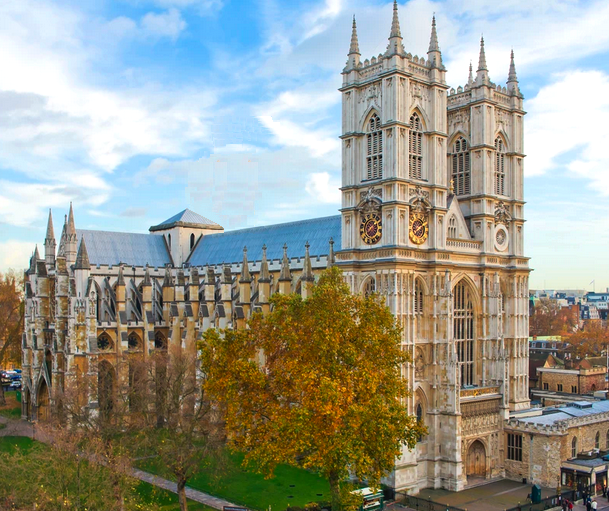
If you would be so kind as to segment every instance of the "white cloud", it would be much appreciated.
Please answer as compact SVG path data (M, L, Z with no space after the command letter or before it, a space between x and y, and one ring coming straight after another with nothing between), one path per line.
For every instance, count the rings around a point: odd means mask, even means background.
M189 8L193 8L201 15L209 15L221 10L224 4L224 0L153 0L153 3L162 7L173 7L181 9Z
M34 244L30 242L25 242L12 239L6 241L0 242L0 272L5 272L9 269L22 270L26 268L29 260L34 250ZM42 251L40 255L44 255Z
M310 175L305 187L305 189L314 200L325 203L340 205L341 201L340 182L338 178L334 178L327 172L322 172L320 173L314 173Z
M141 26L145 33L155 37L168 37L175 40L186 27L186 23L183 19L179 10L175 8L172 8L167 11L159 14L151 12L147 13L141 20Z
M525 124L525 150L528 154L525 164L526 174L530 176L544 173L557 166L559 159L567 159L568 168L573 172L572 176L580 176L591 180L591 185L603 195L609 195L609 135L606 129L607 120L609 116L609 76L601 71L575 71L556 76L553 82L539 90L538 95L525 103L528 113Z

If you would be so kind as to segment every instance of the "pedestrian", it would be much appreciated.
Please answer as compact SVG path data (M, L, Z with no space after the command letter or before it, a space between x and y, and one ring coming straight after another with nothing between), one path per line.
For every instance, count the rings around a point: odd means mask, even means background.
M597 504L596 500L594 500L591 505L591 509L594 511L598 510L597 509Z
M573 504L570 500L568 503L568 507L569 511L572 511L573 509Z
M562 507L563 511L567 511L567 506L568 500L566 499L562 499Z
M586 508L587 511L591 511L592 507L592 504L590 496L587 496L585 500Z
M605 484L603 487L603 497L607 498L607 487Z

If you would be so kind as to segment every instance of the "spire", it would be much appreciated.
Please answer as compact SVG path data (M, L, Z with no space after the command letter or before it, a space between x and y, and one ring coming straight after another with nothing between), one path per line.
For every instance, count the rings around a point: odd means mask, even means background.
M52 213L51 209L49 209L49 215L48 219L46 235L45 240L54 240L55 237L54 232L53 224Z
M142 283L143 286L151 286L152 284L150 274L150 270L148 265L147 263L146 268L143 282Z
M327 268L331 268L335 263L334 248L333 250L334 241L332 237L331 237L329 241L329 252L327 260Z
M265 243L262 248L262 260L261 264L259 282L270 282L270 277L267 259L266 253L267 249Z
M394 0L393 11L393 15L392 22L391 31L389 39L389 44L387 50L386 55L389 56L396 54L404 54L404 50L400 28L399 21L397 0Z
M66 251L66 245L67 237L66 233L67 227L67 215L65 215L64 218L64 224L62 228L62 232L60 238L60 242L58 252L58 257L64 257L65 259Z
M440 51L437 34L436 22L435 15L433 15L432 20L432 28L430 42L429 46L428 53L437 51L438 52Z
M484 39L485 38L481 37L480 49L479 62L477 72L477 76L476 81L478 85L484 84L489 82L488 71L486 61L484 43Z
M353 18L352 33L350 46L348 56L347 69L352 69L358 67L360 63L360 56L358 40L356 23L354 14Z
M241 272L241 276L239 282L245 283L250 282L252 282L252 278L249 270L249 266L247 256L247 248L248 247L244 246L243 251L243 260Z
M83 236L80 243L77 256L75 265L75 269L83 269L90 270L90 264L84 236Z
M508 87L507 86L508 92L512 95L518 95L520 94L515 66L513 48L511 51L510 65L507 83Z
M68 236L71 235L75 235L76 233L74 217L72 202L70 202L70 206L67 224L67 228L66 233Z
M474 81L473 74L473 68L472 63L470 60L469 70L468 85L472 85Z
M282 260L280 276L279 277L279 281L290 281L291 283L292 278L290 273L289 260L287 254L287 244L284 244L283 249L283 256Z
M356 23L355 14L353 17L352 29L352 33L350 46L349 53L348 55L352 55L355 54L360 55L358 40Z
M309 252L310 245L308 240L305 245L305 256L303 268L302 281L314 281L314 279Z
M123 266L121 263L119 266L119 269L117 281L117 286L125 286L125 281L123 273Z

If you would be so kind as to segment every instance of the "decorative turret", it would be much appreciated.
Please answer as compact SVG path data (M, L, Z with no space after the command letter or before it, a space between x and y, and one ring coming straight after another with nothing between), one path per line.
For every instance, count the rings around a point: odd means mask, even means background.
M148 286L152 286L152 284L150 274L150 270L148 265L146 265L145 273L144 278L142 284L142 286L146 287Z
M474 84L473 72L473 68L471 60L470 62L469 69L469 73L467 85L470 87Z
M29 271L30 274L35 274L37 269L37 265L38 261L40 258L38 249L36 244L35 249L35 251L32 256L30 260L30 264Z
M258 300L262 307L263 313L267 313L269 309L269 305L268 304L270 296L270 284L271 280L268 265L266 251L267 253L267 249L266 245L263 245L262 250L262 258L260 271L260 275L258 281L259 286L258 288L259 294L259 298Z
M249 266L247 256L247 248L248 247L244 246L243 251L243 260L241 274L239 282L242 283L251 283L252 279L249 269Z
M75 263L76 259L77 251L77 237L74 218L73 207L71 202L69 212L66 228L66 237L65 254L68 267Z
M393 11L393 16L392 21L391 32L389 38L389 42L385 56L389 57L396 54L401 55L405 53L403 45L403 40L401 34L399 22L397 0L394 0Z
M312 283L314 282L314 277L312 269L309 250L310 246L308 240L305 245L305 255L303 269L303 273L301 278L302 282L302 296L304 299L308 298L311 292Z
M479 63L477 71L476 85L488 84L490 80L489 79L488 71L486 62L484 42L484 38L482 36L481 39L480 46Z
M278 280L279 282L279 292L283 294L289 294L291 290L291 286L292 278L289 265L289 260L287 254L287 244L284 244L283 249L283 254L280 275Z
M165 268L165 272L164 279L162 285L162 296L164 304L169 304L175 300L175 295L174 280L172 274L171 269L168 264Z
M432 68L436 68L443 69L442 58L440 49L438 41L436 25L435 14L432 19L432 28L429 48L427 53L428 55L428 60L430 63Z
M54 232L52 214L51 209L49 209L49 214L47 228L44 245L45 247L45 260L48 267L50 268L54 267L55 261L55 254L56 244Z
M240 303L242 304L242 308L245 317L248 317L250 308L251 296L251 286L252 278L249 269L249 265L247 257L247 247L244 245L243 252L243 260L239 282L240 288Z
M507 83L507 89L509 94L519 96L520 94L517 76L515 68L514 58L514 54L513 49L511 52L510 65Z
M75 263L75 270L90 270L90 264L88 254L84 237L83 237L79 246L77 257ZM121 275L122 267L118 274Z
M62 228L62 232L60 238L59 248L57 254L58 259L60 257L65 259L66 255L66 249L67 237L66 233L67 229L67 215L64 215L64 223Z
M210 315L213 311L214 306L215 302L215 291L216 279L214 270L212 266L208 266L206 274L205 287L205 300L208 304Z
M360 56L358 40L356 23L355 16L353 16L352 33L350 47L348 55L348 59L346 69L352 69L357 68L360 64Z
M327 261L327 268L331 268L335 263L335 258L333 246L334 245L334 241L332 237L331 237L329 241L329 251Z

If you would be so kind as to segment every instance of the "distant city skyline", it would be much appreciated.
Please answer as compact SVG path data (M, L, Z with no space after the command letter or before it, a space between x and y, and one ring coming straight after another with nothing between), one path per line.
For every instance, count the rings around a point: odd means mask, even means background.
M340 76L349 46L352 15L356 14L362 60L385 51L391 18L391 1L369 0L342 1L104 0L89 2L70 0L25 0L0 4L0 171L0 270L25 267L36 243L43 244L48 209L52 207L57 235L72 200L78 228L142 232L187 207L230 229L337 214L340 203ZM496 2L481 0L471 2L415 0L400 3L400 19L406 52L426 55L432 13L436 14L439 40L451 88L466 84L470 60L476 67L480 34L484 32L490 79L505 84L512 47L527 114L525 118L525 254L531 258L530 289L606 289L609 285L609 163L607 121L609 117L609 4L601 1Z

